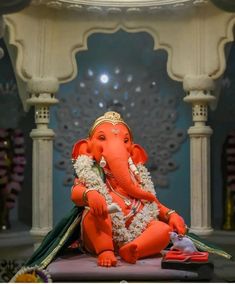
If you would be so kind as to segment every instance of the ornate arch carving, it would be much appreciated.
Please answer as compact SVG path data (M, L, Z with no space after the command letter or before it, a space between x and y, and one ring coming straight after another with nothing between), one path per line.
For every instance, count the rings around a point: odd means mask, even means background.
M146 4L145 8L158 3L170 3L172 10L165 9L158 15L144 12L132 14L125 13L119 14L112 14L108 13L101 16L95 13L79 13L67 9L56 9L48 8L49 0L36 1L39 6L32 5L20 13L4 16L5 21L9 31L9 43L17 47L16 72L25 83L33 78L53 78L62 83L68 82L77 76L77 63L75 57L76 53L87 49L87 38L94 33L113 33L120 29L130 32L147 32L153 37L154 45L154 50L162 48L168 52L167 70L169 75L173 80L182 81L186 75L197 76L201 74L206 74L214 79L218 78L224 71L226 63L224 53L224 45L228 42L233 40L233 28L235 21L235 14L223 12L211 4L204 1L202 6L194 6L199 1L183 0L142 1ZM115 5L116 2L120 4L125 0L113 1L106 1L58 0L64 3L77 3L89 5L97 3ZM183 4L190 3L186 12L184 9L174 10L173 3ZM141 1L135 1L125 1L129 5L137 5Z
M69 28L64 27L59 21L55 24L45 18L39 19L39 17L33 18L31 24L27 23L26 13L16 14L15 17L11 16L5 16L5 20L9 34L8 43L17 47L16 72L23 81L27 81L34 77L49 77L54 76L58 79L60 83L65 83L75 78L77 74L77 69L75 55L80 51L87 50L87 40L90 35L96 33L114 33L120 29L133 33L138 32L147 32L153 37L154 43L154 50L161 48L166 49L169 55L168 64L168 70L170 70L171 54L171 46L164 40L162 40L157 30L152 27L153 22L146 25L143 16L138 19L131 17L133 21L129 21L125 18L107 16L107 19L101 22L96 20L90 22L86 20L86 15L81 15L79 20L74 18L70 21L70 25L74 24L77 29L71 33L71 35L61 42L55 42L54 38L49 36L53 33L59 35L61 29L69 33ZM52 55L50 45L57 46L60 54L58 59L58 51L55 58L53 53ZM63 68L63 72L58 71L60 70L58 64L61 60L61 66L67 66L67 69ZM36 8L32 7L26 10L37 14ZM62 20L66 19L71 13L67 12L62 16ZM31 43L37 41L38 46L34 48ZM53 64L47 64L54 59ZM26 59L31 57L33 60ZM53 68L54 65L54 70L48 70ZM31 35L29 39L27 35ZM27 31L24 30L26 26ZM50 56L49 60L46 59ZM46 10L51 10L46 8Z
M155 13L161 11L165 9L180 9L189 7L195 5L206 3L209 1L205 0L156 0L141 0L120 0L116 1L112 0L65 0L33 0L33 5L44 5L50 7L59 9L63 9L74 10L80 12L110 13L115 14L119 14L124 12L129 14L142 12L146 12Z

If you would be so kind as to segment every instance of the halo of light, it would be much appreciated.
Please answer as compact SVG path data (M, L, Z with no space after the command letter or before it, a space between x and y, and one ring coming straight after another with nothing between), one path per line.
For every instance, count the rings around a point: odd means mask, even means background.
M100 108L103 108L104 106L103 102L99 102L99 104L98 104Z
M109 81L109 76L106 74L101 74L100 77L100 82L104 84L107 84Z
M130 73L127 77L127 79L126 79L128 83L131 83L133 79L133 77Z
M114 74L119 74L120 72L120 68L118 67L116 67L114 71L116 73Z
M95 74L94 73L92 69L88 69L87 73L89 77L91 77Z

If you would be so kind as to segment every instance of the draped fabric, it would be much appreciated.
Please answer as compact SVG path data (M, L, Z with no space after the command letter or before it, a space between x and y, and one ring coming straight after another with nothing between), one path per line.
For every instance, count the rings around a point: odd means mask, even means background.
M37 265L43 268L47 267L51 261L52 261L60 254L62 254L65 249L76 240L80 238L80 225L82 213L84 208L80 207L74 206L72 210L46 235L38 249L34 252L32 256L26 261L25 266L32 266Z
M201 251L206 251L210 253L218 255L228 259L232 259L232 255L231 255L219 247L201 238L195 234L193 233L187 233L187 237L192 240L197 249Z

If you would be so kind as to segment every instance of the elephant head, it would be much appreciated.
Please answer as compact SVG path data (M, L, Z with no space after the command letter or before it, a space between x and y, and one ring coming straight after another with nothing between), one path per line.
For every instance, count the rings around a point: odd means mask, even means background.
M132 179L133 171L138 181L138 174L135 165L139 164L144 164L147 160L147 154L143 148L133 142L131 130L118 113L114 112L106 112L105 114L97 119L91 129L88 138L78 141L74 146L72 154L72 158L75 159L80 155L87 155L93 159L107 170L111 172L119 185L129 196L139 199L144 199L150 201L156 201L156 197L152 194L141 189L139 184Z

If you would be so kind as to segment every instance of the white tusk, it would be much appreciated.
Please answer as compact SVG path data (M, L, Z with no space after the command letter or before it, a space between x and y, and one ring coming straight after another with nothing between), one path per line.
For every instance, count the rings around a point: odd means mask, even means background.
M121 208L115 203L113 203L107 207L109 215L110 214L120 212L121 212ZM90 207L86 206L85 205L85 209L90 210Z
M122 211L120 207L115 203L112 203L112 204L108 206L108 213L112 214L113 213L121 212Z

